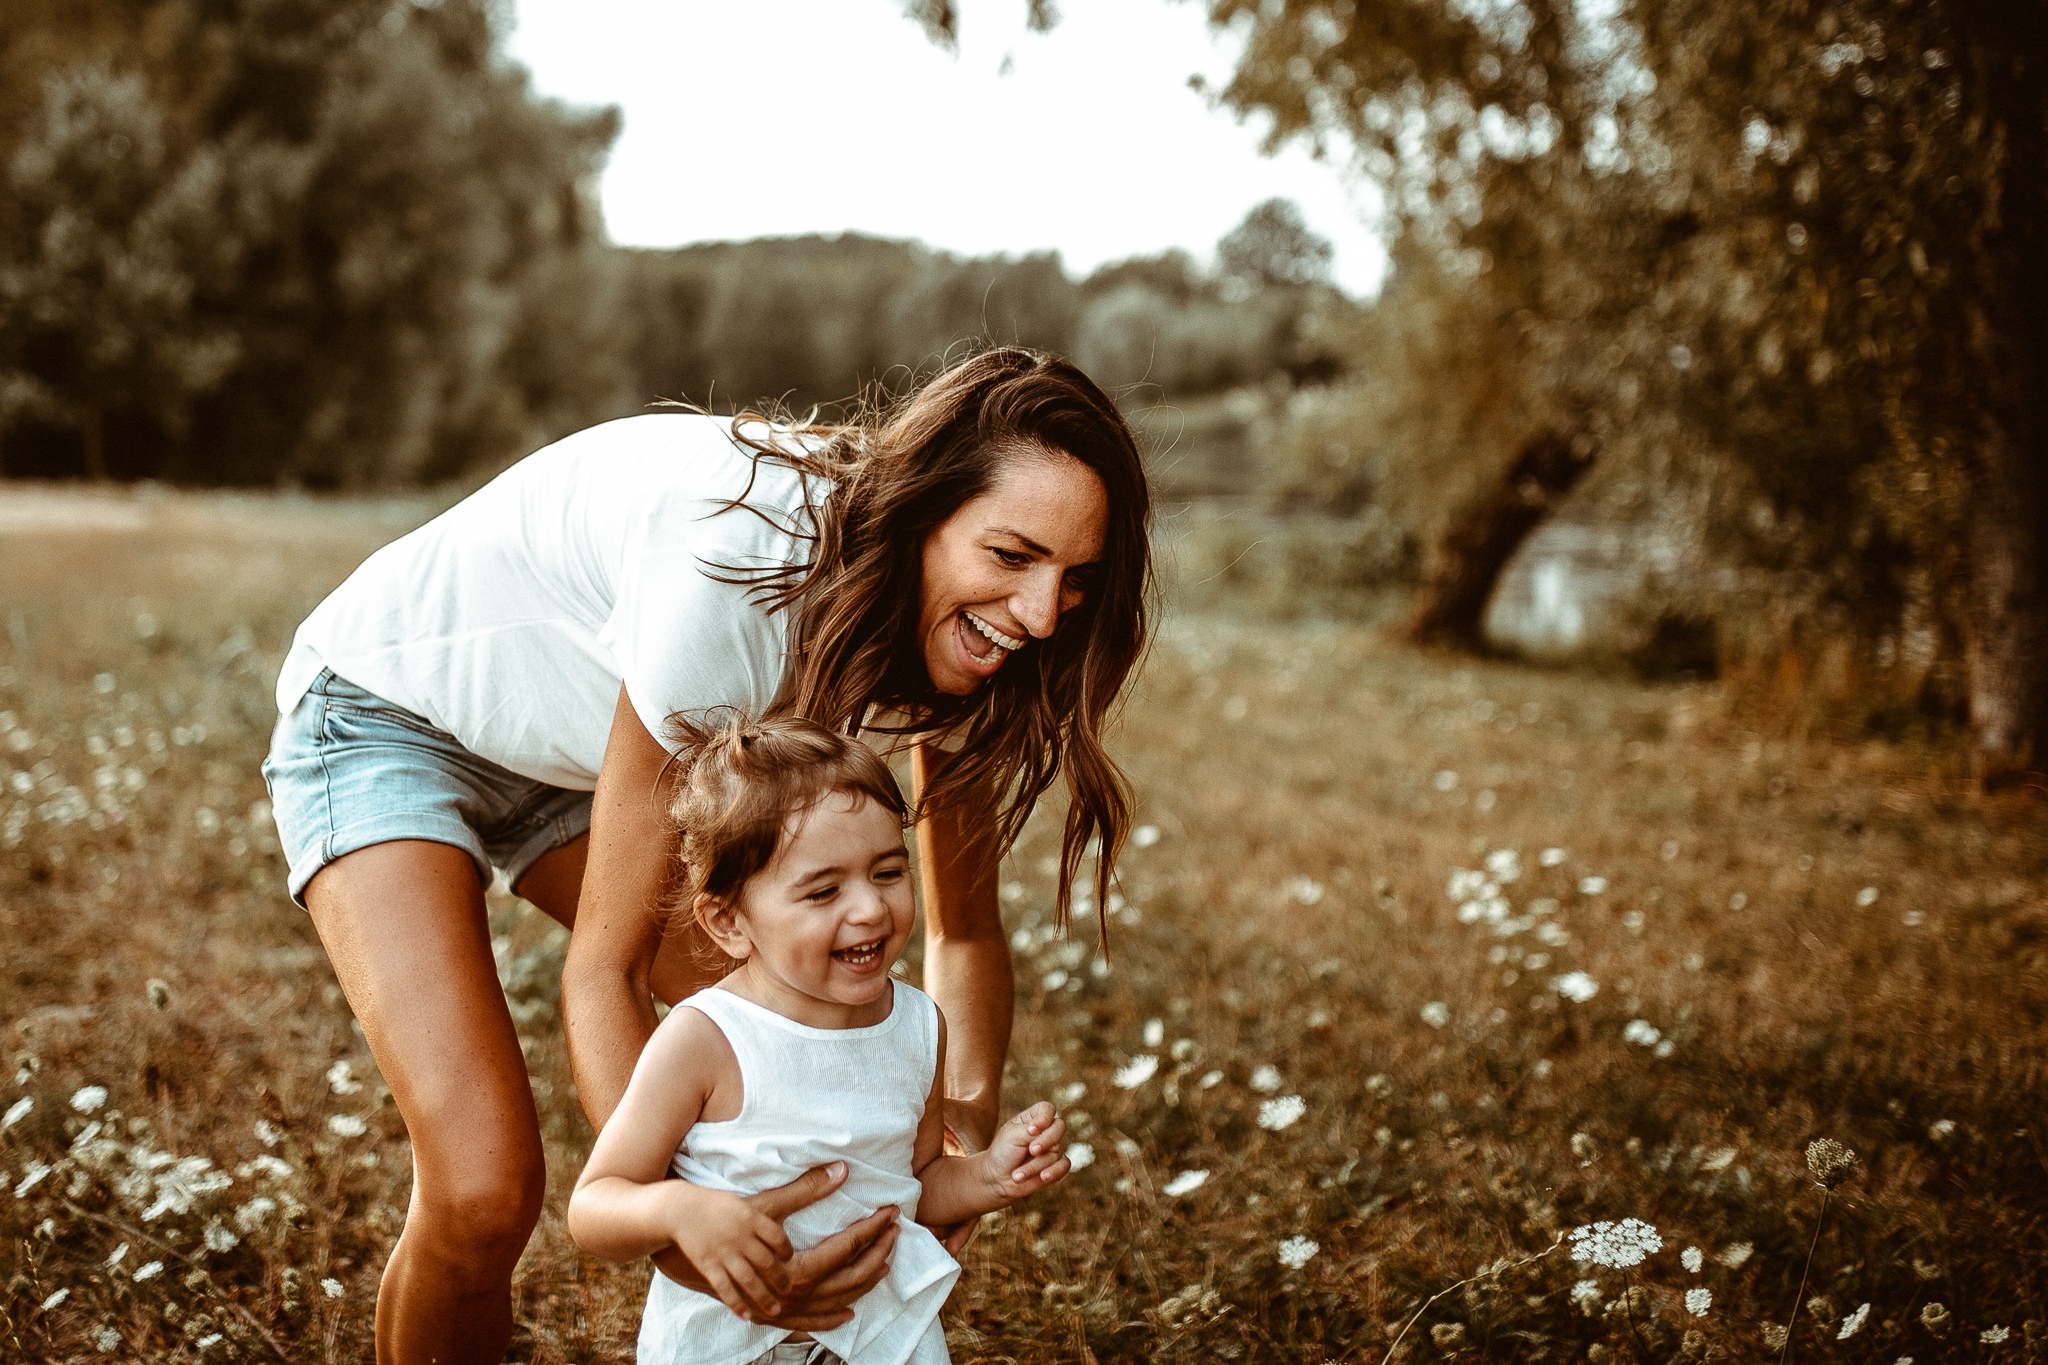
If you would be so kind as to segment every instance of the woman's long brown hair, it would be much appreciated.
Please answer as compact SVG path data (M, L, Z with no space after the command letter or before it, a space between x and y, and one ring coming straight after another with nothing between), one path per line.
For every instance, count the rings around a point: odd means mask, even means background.
M1004 346L970 357L876 417L839 427L790 428L747 413L734 420L735 434L756 454L832 484L810 528L792 528L813 542L810 562L746 575L769 609L791 612L789 667L775 708L851 733L869 729L948 742L917 805L919 816L949 808L993 812L989 832L998 853L1009 850L1040 796L1064 772L1071 800L1064 824L1055 916L1064 927L1082 859L1095 850L1095 904L1106 907L1112 874L1132 818L1129 785L1103 746L1102 732L1145 646L1151 594L1149 495L1136 441L1111 399L1076 366L1036 351ZM972 694L956 697L937 692L929 682L919 632L925 540L960 507L989 488L1004 459L1051 452L1075 458L1102 479L1109 507L1103 552L1085 596L1046 639L1032 641Z

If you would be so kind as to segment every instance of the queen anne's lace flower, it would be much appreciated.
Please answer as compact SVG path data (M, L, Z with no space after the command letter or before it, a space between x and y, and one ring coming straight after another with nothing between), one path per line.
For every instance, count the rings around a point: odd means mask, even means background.
M105 1105L109 1093L106 1087L94 1085L80 1088L70 1097L70 1105L77 1113L88 1114L95 1112Z
M1872 1305L1868 1301L1849 1314L1845 1316L1840 1325L1836 1340L1845 1340L1857 1333L1867 1320Z
M339 1298L344 1294L345 1288L339 1280L331 1278L323 1278L320 1282L320 1286L324 1294L330 1298Z
M1819 1138L1809 1144L1806 1150L1806 1160L1814 1179L1829 1190L1857 1175L1859 1168L1859 1159L1855 1152L1836 1140L1829 1138Z
M1615 1222L1603 1221L1573 1229L1570 1235L1572 1260L1612 1268L1626 1268L1641 1264L1646 1257L1662 1248L1662 1240L1653 1226L1633 1217Z
M1318 1254L1320 1247L1316 1241L1302 1236L1294 1236L1279 1242L1277 1253L1279 1261L1290 1269L1300 1269Z
M1209 1172L1205 1169L1183 1171L1161 1187L1161 1192L1170 1197L1181 1197L1198 1189L1208 1180Z
M1261 1064L1255 1067L1248 1083L1251 1089L1258 1093L1269 1094L1275 1093L1282 1087L1283 1079L1278 1069L1270 1064Z
M1077 1142L1068 1146L1064 1153L1069 1163L1071 1172L1078 1172L1093 1164L1097 1157L1091 1143Z
M1257 1119L1258 1127L1270 1131L1283 1130L1295 1123L1305 1114L1306 1108L1305 1100L1300 1095L1292 1095L1262 1102Z
M1117 1088L1129 1090L1138 1088L1155 1075L1160 1065L1157 1055L1145 1054L1137 1057L1117 1071L1113 1077L1113 1083Z
M1551 990L1575 1003L1586 1003L1599 993L1600 983L1585 971L1574 971L1552 979L1550 983Z
M1713 1301L1711 1292L1704 1287L1696 1287L1685 1291L1684 1300L1686 1310L1695 1316L1705 1316L1711 1306Z
M1686 1270L1696 1274L1701 1271L1704 1263L1704 1255L1698 1247L1687 1247L1681 1253L1681 1262Z

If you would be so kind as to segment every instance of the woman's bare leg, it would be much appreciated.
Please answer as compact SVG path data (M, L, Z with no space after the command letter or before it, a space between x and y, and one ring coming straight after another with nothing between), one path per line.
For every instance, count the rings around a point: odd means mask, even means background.
M412 1138L414 1181L406 1225L386 1267L377 1307L376 1342L379 1365L462 1365L501 1361L511 1335L510 1274L536 1223L544 1192L544 1158L526 1067L493 964L481 883L469 854L451 845L408 839L381 844L344 856L315 875L305 894L317 930Z

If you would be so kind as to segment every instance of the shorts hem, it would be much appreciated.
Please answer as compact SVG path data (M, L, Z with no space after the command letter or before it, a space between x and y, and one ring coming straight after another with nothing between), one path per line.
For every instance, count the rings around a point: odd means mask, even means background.
M490 861L479 836L462 820L417 812L403 812L361 821L327 834L318 845L291 865L287 886L292 902L307 909L303 896L307 885L324 867L346 855L380 843L413 840L441 843L457 847L470 855L485 886L493 877Z
M518 883L534 864L549 853L574 841L590 830L592 805L586 800L549 820L538 833L523 843L502 865L507 887L516 890Z

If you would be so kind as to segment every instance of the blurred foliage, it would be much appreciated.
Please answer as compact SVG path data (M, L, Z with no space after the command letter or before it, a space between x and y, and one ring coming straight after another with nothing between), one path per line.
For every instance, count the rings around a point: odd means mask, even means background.
M2026 763L2048 705L2042 648L2042 425L2048 261L2041 253L2048 23L2040 8L1976 0L1644 0L1596 9L1552 0L1431 0L1388 6L1284 0L1211 0L1211 21L1245 34L1247 50L1221 101L1272 116L1274 141L1301 136L1386 185L1397 268L1373 327L1423 346L1366 341L1351 430L1338 440L1302 437L1314 459L1285 489L1349 503L1389 458L1426 469L1432 452L1459 450L1494 469L1539 425L1583 422L1607 451L1606 490L1627 487L1641 506L1707 487L1708 533L1757 587L1739 612L1716 584L1727 652L1810 692L1817 678L1787 655L1842 654L1835 690L1942 714L1967 708L1985 752Z
M1022 343L1068 355L1113 392L1144 397L1203 395L1281 375L1303 382L1326 378L1342 368L1344 327L1360 310L1326 280L1330 245L1306 230L1292 204L1278 201L1257 207L1224 242L1251 241L1274 218L1293 227L1265 268L1300 270L1300 262L1322 262L1322 270L1299 278L1231 273L1228 251L1223 270L1205 272L1183 251L1108 264L1081 281L1068 276L1054 253L964 259L911 243L855 235L795 237L625 253L633 344L630 365L638 397L681 397L716 408L771 399L799 405L840 401L873 384L897 390L973 338Z
M618 406L610 315L619 276L588 191L618 125L615 111L574 112L538 99L496 49L503 17L489 0L149 0L11 0L0 21L0 335L0 469L16 474L77 472L234 482L290 480L321 486L432 478L510 454Z

